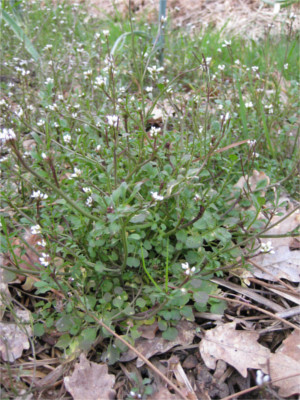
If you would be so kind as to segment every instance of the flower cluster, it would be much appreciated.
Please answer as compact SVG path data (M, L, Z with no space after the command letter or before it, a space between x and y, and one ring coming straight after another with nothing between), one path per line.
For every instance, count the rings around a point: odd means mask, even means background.
M41 191L39 190L35 191L34 190L32 194L31 197L36 199L39 200L44 200L48 198L48 195L46 194L41 193Z
M109 125L113 127L117 127L118 126L119 118L117 115L107 115L107 121L108 125Z
M36 235L41 233L41 226L39 225L33 225L35 226L31 226L30 230L32 235Z
M165 198L163 196L158 194L158 192L151 192L152 198L153 200L157 201L161 201Z
M1 145L5 145L8 142L12 140L16 140L16 136L13 130L11 129L7 129L5 128L0 131L0 143Z
M46 267L49 265L50 261L50 255L45 253L42 253L42 257L39 257L40 264Z

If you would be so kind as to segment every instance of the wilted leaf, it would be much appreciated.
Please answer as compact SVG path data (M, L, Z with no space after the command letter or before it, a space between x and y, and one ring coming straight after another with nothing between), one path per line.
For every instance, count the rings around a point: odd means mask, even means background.
M265 373L270 374L272 380L298 374L298 375L290 378L286 378L274 383L274 385L279 387L279 396L288 397L294 394L299 394L300 392L299 378L300 372L300 339L298 330L294 330L283 342L281 346L277 350L275 354L271 354L269 364L265 364L262 369Z
M207 367L211 369L215 369L217 360L223 360L237 369L243 377L247 377L247 368L253 368L260 369L262 364L264 364L269 356L270 352L269 350L258 343L259 332L235 330L236 322L231 322L207 331L204 338L200 343L199 349L202 357Z
M151 400L178 400L178 396L175 394L170 393L168 389L162 387L158 392L156 392L146 399Z
M263 187L264 187L270 183L270 180L268 176L262 171L260 171L254 170L252 176L250 178L247 174L245 177L243 175L235 185L235 187L241 189L242 191L244 187L248 192L248 188L247 181L252 192Z
M1 358L5 361L13 362L17 359L21 357L23 351L31 348L27 337L32 335L32 329L28 323L30 319L30 312L26 310L17 310L16 315L19 321L18 325L14 323L6 323L0 322L0 352Z
M271 242L273 249L273 253L262 253L252 259L256 264L264 268L267 271L265 272L254 266L252 272L256 277L272 281L283 278L293 282L300 282L300 250L294 249L295 240L290 237L280 237L278 238L272 238ZM300 219L300 213L294 213L277 225L276 225L266 233L273 235L284 235L294 230L299 227ZM278 221L284 217L282 216L274 216L271 220L271 225L275 224ZM264 239L263 243L268 242L268 239Z
M70 392L74 400L113 400L115 397L115 392L112 388L115 382L115 376L108 373L108 369L107 365L94 363L87 360L86 356L82 353L80 356L80 362L76 364L73 374L64 378L64 383L68 392Z
M167 340L163 338L160 332L153 340L149 340L142 338L138 338L135 342L134 348L137 350L148 359L157 353L162 354L166 352L172 348L178 345L187 345L192 343L195 333L195 326L193 323L186 321L180 321L176 326L178 333L177 337L172 341ZM120 362L125 362L130 361L138 357L137 356L136 353L130 350L120 356ZM137 367L143 366L144 362L139 359L137 361Z

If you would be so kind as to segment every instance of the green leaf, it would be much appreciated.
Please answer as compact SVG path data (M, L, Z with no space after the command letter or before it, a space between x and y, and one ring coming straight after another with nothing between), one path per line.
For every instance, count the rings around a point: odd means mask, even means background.
M0 16L6 21L9 26L14 32L18 38L18 39L24 43L25 47L25 48L30 54L35 61L39 60L40 56L31 42L24 32L23 30L17 23L6 11L1 8L0 11Z
M130 222L134 224L139 223L140 223L144 222L149 214L150 213L141 213L139 214L138 214L134 216L130 219Z
M60 337L55 345L56 347L60 348L65 349L69 346L71 342L71 338L69 334L65 334L61 336Z
M201 236L191 236L187 238L185 243L188 249L189 248L199 248L202 244L203 242Z
M128 257L127 260L127 266L132 267L139 267L140 265L140 260L134 257Z
M44 328L44 324L40 323L38 323L34 325L34 335L38 337L44 336L43 335L45 332Z
M146 301L144 299L140 298L138 298L136 302L136 305L141 308L144 308L146 304Z
M180 314L184 317L189 321L194 321L195 319L192 306L185 306L180 310Z
M193 295L194 301L197 303L201 303L206 304L209 298L208 293L200 291L198 292L194 292Z
M169 327L162 333L162 337L167 340L172 341L176 339L178 335L178 331L177 329L173 327Z

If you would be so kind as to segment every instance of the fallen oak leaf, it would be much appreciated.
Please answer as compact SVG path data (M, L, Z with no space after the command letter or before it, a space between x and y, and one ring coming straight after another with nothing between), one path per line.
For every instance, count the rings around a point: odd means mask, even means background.
M79 363L76 364L73 374L64 378L64 384L68 392L70 392L74 400L113 400L115 397L115 392L112 388L115 382L115 376L111 374L108 374L108 368L106 364L98 364L87 360L87 359L83 352L80 356Z
M259 333L251 331L239 331L235 330L236 322L231 322L207 331L199 346L200 353L206 366L211 369L215 369L217 360L223 360L238 370L243 377L247 377L247 368L260 369L262 364L266 363L271 351L260 344L256 341L259 337Z
M195 326L193 323L186 321L182 321L177 324L176 328L178 332L177 336L174 340L170 341L163 338L161 332L154 338L149 340L141 337L136 340L134 346L136 350L148 359L157 353L162 354L166 352L172 348L178 345L187 345L192 343L195 333ZM137 354L130 350L121 355L120 360L122 362L127 362L137 358ZM138 357L137 363L137 367L140 367L145 363L140 359Z

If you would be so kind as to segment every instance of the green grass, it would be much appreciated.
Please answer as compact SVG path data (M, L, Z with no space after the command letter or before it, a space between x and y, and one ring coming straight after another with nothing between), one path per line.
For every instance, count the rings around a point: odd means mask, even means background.
M100 329L85 311L91 312L132 340L139 336L137 328L148 317L159 321L161 329L174 335L174 327L181 318L194 320L194 310L220 312L225 305L207 297L218 288L208 280L237 265L247 266L247 258L259 250L244 250L245 244L253 245L278 205L280 192L297 197L297 151L299 107L299 57L298 34L283 27L282 33L272 36L268 34L256 43L237 36L229 38L209 28L192 36L179 29L170 30L167 23L163 71L151 74L148 67L159 66L153 43L157 33L157 26L120 17L100 21L88 16L83 6L73 7L66 4L42 9L38 3L22 4L23 29L40 55L37 61L32 60L23 43L11 34L10 27L1 20L2 42L1 99L2 127L15 131L16 139L5 143L2 160L2 196L3 222L2 251L13 254L18 246L13 239L29 240L24 232L39 224L44 247L31 242L32 251L47 254L38 262L25 261L12 254L5 270L12 282L11 270L28 279L23 291L40 297L30 302L36 337L59 330L62 334L56 346L69 354L91 346ZM255 169L266 173L271 182L263 181L255 188L240 191L233 186L242 176L251 175ZM148 35L126 35L115 50L113 59L107 58L119 36L132 30ZM161 121L152 121L154 107L162 111L165 107L173 110ZM112 363L118 360L120 349L111 346L112 351L101 355ZM253 141L253 146L245 143L217 151L245 139ZM63 308L59 308L53 293L60 293ZM48 198L31 197L37 189ZM31 283L32 270L40 281ZM280 181L277 191L271 186ZM94 83L100 75L103 83ZM264 218L256 219L262 210ZM187 271L181 266L189 263Z

